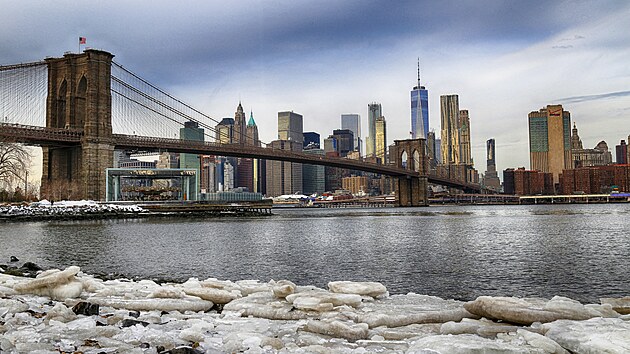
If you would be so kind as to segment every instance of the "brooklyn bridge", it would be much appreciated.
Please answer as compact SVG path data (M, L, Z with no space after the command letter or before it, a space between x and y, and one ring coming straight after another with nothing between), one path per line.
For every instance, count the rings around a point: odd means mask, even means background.
M428 183L433 183L468 191L480 191L478 185L429 174L425 139L396 140L390 148L390 164L379 164L361 160L323 156L241 143L224 144L214 141L215 135L207 135L210 141L195 141L178 139L175 134L186 122L193 121L212 133L218 121L158 88L114 61L112 53L88 48L82 54L68 53L59 58L47 58L43 61L0 66L0 93L1 103L0 140L22 143L41 147L43 152L41 190L45 191L48 186L56 182L73 182L84 199L104 200L106 187L106 169L113 167L114 150L124 149L137 151L186 153L274 160L335 167L369 172L393 177L399 206L419 206L427 204Z

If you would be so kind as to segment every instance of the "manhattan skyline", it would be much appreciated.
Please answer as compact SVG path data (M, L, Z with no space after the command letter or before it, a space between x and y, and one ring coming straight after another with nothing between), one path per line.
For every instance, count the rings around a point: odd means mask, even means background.
M304 131L318 131L323 137L340 128L339 117L345 113L358 113L367 127L367 104L379 101L388 123L388 142L409 138L410 124L409 92L417 83L417 60L420 56L421 78L429 93L429 124L439 137L440 117L439 96L457 93L461 107L470 111L471 147L476 169L485 170L485 143L490 137L496 140L497 170L529 165L527 114L549 104L563 104L580 130L585 147L593 148L601 139L613 147L630 134L630 79L630 35L626 29L630 4L620 1L590 2L530 2L523 4L484 2L398 2L395 7L386 2L246 2L226 5L219 2L188 2L184 6L161 1L155 2L138 1L125 4L89 3L63 1L52 3L17 3L0 1L5 17L0 24L0 64L34 61L78 50L78 36L87 37L87 46L112 52L119 63L219 121L232 115L239 100L247 111L253 110L262 142L276 139L278 111L293 111L304 116Z

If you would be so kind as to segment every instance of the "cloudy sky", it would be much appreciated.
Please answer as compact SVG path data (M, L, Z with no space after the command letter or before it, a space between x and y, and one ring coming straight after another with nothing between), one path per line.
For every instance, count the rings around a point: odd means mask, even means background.
M233 116L239 99L247 111L253 110L263 142L276 139L277 111L292 110L304 116L304 129L316 131L325 137L340 126L341 113L360 113L365 136L368 102L381 102L388 126L388 141L410 137L410 89L416 84L417 57L421 60L422 81L429 91L430 127L440 134L439 95L459 94L460 108L470 110L473 157L480 172L485 171L485 140L496 138L498 168L529 166L527 113L549 104L561 104L570 111L586 148L605 140L611 148L630 135L630 11L629 1L352 1L120 1L0 1L0 64L34 61L78 50L78 36L87 37L87 46L112 52L117 62L170 93L215 118Z

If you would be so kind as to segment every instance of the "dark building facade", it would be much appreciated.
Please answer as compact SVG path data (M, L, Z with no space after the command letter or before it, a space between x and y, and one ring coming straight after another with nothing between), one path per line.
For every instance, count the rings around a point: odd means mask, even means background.
M506 194L523 196L534 195L551 195L555 194L553 178L552 173L547 173L535 170L525 170L525 168L514 169L510 168L503 171L504 183L504 193Z
M620 145L616 145L616 163L619 164L627 164L628 162L628 147L625 140L621 140Z

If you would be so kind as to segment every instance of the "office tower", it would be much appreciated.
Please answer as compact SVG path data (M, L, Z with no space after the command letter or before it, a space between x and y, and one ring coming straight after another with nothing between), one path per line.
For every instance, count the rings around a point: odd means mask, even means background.
M435 154L436 164L442 164L442 154L441 143L441 139L436 138L435 141Z
M215 141L218 143L225 144L229 144L233 142L233 133L234 123L235 123L233 118L223 118L220 123L215 126L215 134L216 132Z
M282 161L276 161L268 160L266 163L266 195L272 197L299 192L303 190L302 177L303 179L302 168L302 164ZM273 149L288 150L298 152L302 151L302 142L287 140L275 140L269 144Z
M320 195L325 192L325 167L321 165L317 165L303 164L303 193L307 195L315 194L316 193ZM323 149L320 149L313 144L312 143L310 148L305 148L303 152L307 154L311 154L323 156L325 154Z
M460 163L471 165L473 164L471 153L470 128L469 114L468 110L460 110L459 115L460 116L459 121L460 143Z
M170 169L174 169L179 168L179 154L175 153L163 152L158 156L158 161L155 168Z
M619 164L627 164L628 162L628 157L627 159L628 153L628 147L625 140L621 140L620 144L616 146L616 163Z
M332 136L336 139L337 143L337 149L339 152L341 157L346 157L349 152L354 150L354 139L353 132L348 129L338 129L333 131Z
M324 151L325 153L329 153L333 152L338 154L335 156L339 156L338 144L337 139L333 136L331 134L328 138L324 139Z
M376 119L375 125L376 127L375 138L375 156L380 159L382 164L386 164L388 159L387 156L387 145L386 128L386 124L385 117L381 116Z
M380 103L372 103L368 105L368 136L366 140L366 157L371 157L376 156L376 119L382 116L382 108Z
M528 114L530 154L530 169L553 174L553 184L559 183L559 177L563 169L572 169L570 133L571 135L570 112L563 110L562 105L548 105L538 111L533 111Z
M483 181L483 185L487 188L496 192L500 192L500 182L496 168L495 149L495 139L489 139L486 144L487 150L487 168L484 177Z
M180 129L180 139L184 140L199 141L204 141L204 130L200 128L197 122L192 121L188 121L184 123L184 127ZM192 168L196 169L199 175L200 165L199 155L195 154L182 153L180 156L180 168Z
M242 106L240 101L239 103L234 117L233 136L232 141L235 143L244 144L246 143L247 129L246 121L246 117Z
M428 102L428 92L425 87L421 85L420 78L420 72L419 59L418 62L418 69L417 86L415 86L411 92L411 127L412 139L423 138L427 138L429 131Z
M348 129L352 131L354 138L353 147L354 145L354 150L361 152L361 146L362 142L361 137L361 126L360 115L356 114L341 114L341 129Z
M436 153L436 145L435 132L433 131L429 131L427 135L427 152L429 160L429 164L431 169L435 169L437 164Z
M259 137L258 128L256 124L253 116L253 112L250 111L250 117L247 124L246 131L246 138L245 140L246 144L255 146L260 147L261 143Z
M304 133L303 134L304 140L303 144L303 148L306 149L310 147L312 149L316 149L320 148L320 134L319 134L315 132L306 132Z
M286 111L284 112L278 112L278 140L293 141L300 143L298 144L303 144L303 119L302 115L293 112Z
M444 95L440 96L441 112L441 163L445 165L458 164L460 163L460 148L459 125L460 120L459 115L459 106L458 95L455 94L451 95Z

